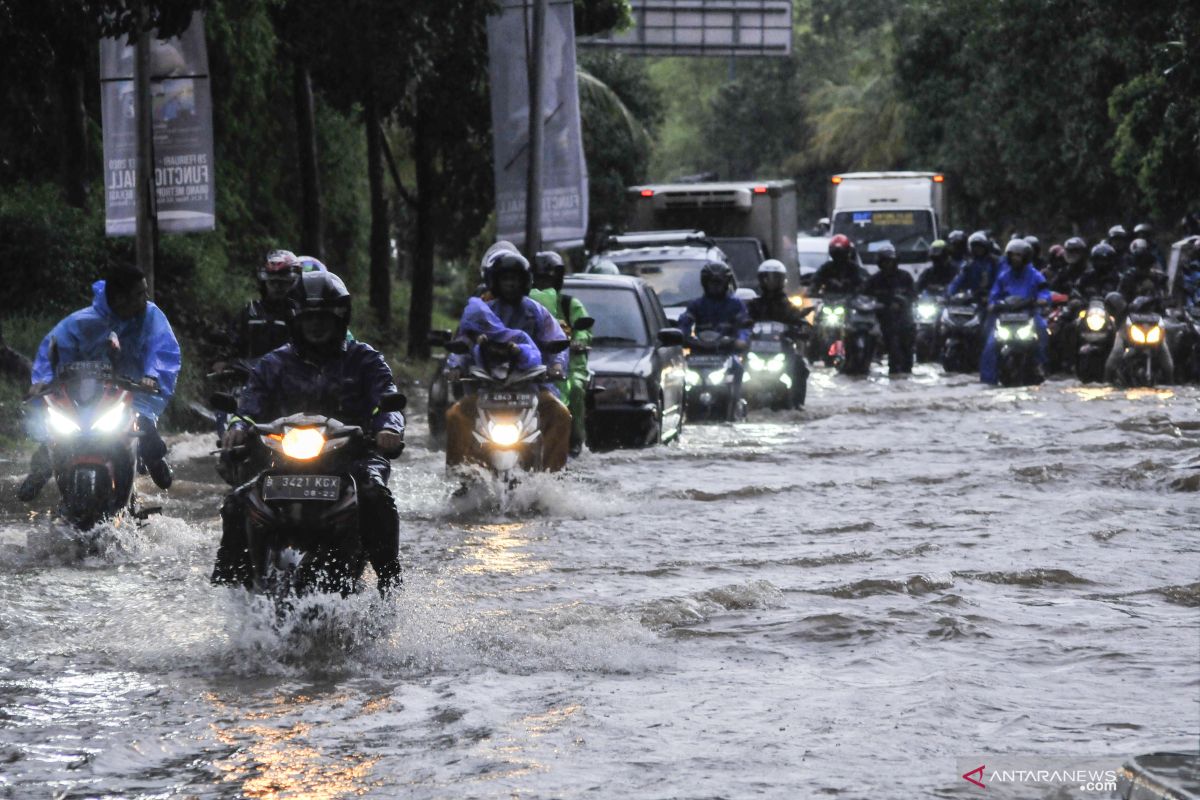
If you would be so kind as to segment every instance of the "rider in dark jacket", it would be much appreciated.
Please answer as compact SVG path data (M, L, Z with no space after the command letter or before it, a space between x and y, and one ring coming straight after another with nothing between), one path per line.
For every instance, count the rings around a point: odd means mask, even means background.
M864 280L863 272L854 253L852 245L848 237L843 234L838 234L831 238L828 249L830 257L815 273L812 284L813 294L817 296L832 295L854 295L860 291Z
M1119 290L1122 275L1118 267L1118 257L1116 251L1106 243L1102 242L1091 249L1090 257L1091 264L1074 286L1074 291L1084 300L1094 297L1105 297L1111 293Z
M336 274L315 271L304 274L292 290L291 343L267 354L256 366L239 398L239 408L222 441L227 458L239 447L251 443L252 424L302 412L334 417L345 424L358 425L375 435L375 451L355 464L351 472L357 484L361 513L360 532L367 555L375 571L381 593L399 583L399 514L387 485L391 460L403 451L404 417L398 412L378 412L380 397L396 390L391 371L382 355L364 343L345 340L350 317L350 294ZM218 584L245 585L251 578L245 526L245 495L247 484L228 495L222 509L223 535L211 581Z
M991 243L986 233L982 231L976 231L969 238L970 259L965 263L957 276L947 290L947 295L952 296L961 293L971 293L979 304L986 300L997 275L997 263L991 251Z
M792 303L786 292L786 269L780 261L768 258L757 269L758 286L758 296L746 304L750 318L755 322L777 322L788 326L797 346L793 367L791 393L793 409L804 406L808 378L810 371L801 346L810 324L807 318L812 310L811 306L803 310Z
M1157 268L1157 262L1148 242L1143 239L1135 239L1130 246L1130 254L1133 260L1133 268L1125 273L1121 278L1118 290L1128 304L1140 296L1152 296L1166 301L1168 280L1166 274Z
M921 272L916 284L916 290L919 294L931 291L943 292L955 279L959 272L959 267L952 259L948 251L946 242L940 239L934 241L930 246L929 254L931 265Z
M241 310L231 326L230 336L232 340L230 356L234 358L257 358L289 342L288 324L291 312L288 294L302 270L301 261L289 250L275 250L268 254L264 263L257 272L257 280L260 298L250 302Z
M879 303L878 317L882 336L888 353L889 374L908 374L912 372L915 331L912 309L912 303L916 296L913 278L908 272L899 268L895 247L888 241L877 249L879 271L868 280L864 291Z

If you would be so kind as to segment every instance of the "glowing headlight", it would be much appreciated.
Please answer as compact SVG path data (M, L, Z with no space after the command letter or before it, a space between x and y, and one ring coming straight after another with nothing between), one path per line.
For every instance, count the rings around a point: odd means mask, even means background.
M319 455L324 448L325 438L322 433L314 428L291 428L283 437L281 444L284 454L290 458L298 460L309 460Z
M1002 324L998 323L997 322L995 335L997 340L1002 341L1006 341L1012 338L1012 332Z
M1093 312L1087 314L1085 321L1087 328L1094 332L1098 332L1104 329L1108 321L1107 314L1099 312Z
M806 302L806 297L802 294L789 296L789 302L794 306L798 308L803 308Z
M1131 324L1128 327L1129 338L1136 344L1142 344L1146 343L1146 334L1140 326Z
M694 386L702 384L702 378L700 374L694 370L687 369L684 374L685 386Z
M823 323L831 325L839 324L844 316L845 312L845 308L840 306L826 306L822 308L821 314Z
M718 385L724 382L727 372L725 368L721 368L708 373L707 380L710 385Z
M495 444L502 447L506 447L516 444L520 437L520 429L518 425L514 423L497 423L490 428L489 435L490 440Z
M937 314L937 308L936 304L930 303L922 303L917 305L917 314L919 319L923 321L929 321L934 319Z
M125 404L119 401L93 422L91 429L95 431L106 432L113 432L124 419L125 415Z
M1024 340L1033 340L1036 336L1036 331L1033 322L1031 321L1017 330L1017 334L1018 338Z
M778 372L782 370L786 362L786 356L782 353L778 353L770 358L766 363L765 367L769 371L774 372Z
M749 371L758 371L766 368L766 362L760 356L752 352L748 354L747 361L747 366Z
M1162 340L1163 330L1160 324L1155 326L1145 333L1146 344L1157 344Z
M78 432L81 430L78 424L72 419L51 405L47 405L49 423L53 430L60 435L68 436Z

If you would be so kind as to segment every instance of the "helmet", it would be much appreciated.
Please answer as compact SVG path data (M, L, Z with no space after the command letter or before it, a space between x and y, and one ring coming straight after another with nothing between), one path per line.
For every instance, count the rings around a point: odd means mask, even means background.
M700 277L702 286L707 293L710 286L718 286L723 287L726 294L736 289L736 281L732 270L726 263L719 261L709 261L702 267Z
M262 266L258 270L257 276L259 287L265 298L274 301L282 301L293 286L301 270L300 262L292 252L287 250L274 250L267 255Z
M1121 238L1128 238L1129 234L1123 226L1119 224L1115 224L1108 231L1108 239Z
M972 247L979 245L984 247L990 249L990 240L987 233L984 231L980 230L971 234L968 240L968 245Z
M840 254L849 255L852 245L848 237L843 234L838 234L831 237L828 247L828 251L831 257Z
M1022 263L1027 264L1032 257L1033 253L1033 249L1029 242L1024 239L1017 238L1009 241L1005 249L1005 253L1006 257L1017 255L1022 257Z
M522 281L522 294L527 295L531 289L532 279L532 272L529 262L520 253L513 250L505 250L500 252L487 269L486 274L486 280L487 288L496 295L500 276L511 273L519 275Z
M1048 253L1051 258L1060 261L1065 260L1066 251L1062 244L1054 244L1049 249Z
M889 241L884 241L877 246L874 251L879 262L886 260L893 262L897 261L897 252L895 246Z
M1136 238L1130 245L1129 252L1134 261L1135 265L1151 265L1154 261L1153 254L1150 249L1149 243L1144 238Z
M1117 255L1115 249L1110 245L1103 241L1092 248L1090 255L1093 265L1107 269L1113 266Z
M485 253L481 261L481 279L486 285L488 282L488 271L492 265L500 255L506 252L519 253L519 250L512 243L505 240L501 240L490 246Z
M593 264L586 271L591 274L616 275L621 275L619 268L611 261L605 260Z
M1077 236L1067 239L1063 246L1068 253L1074 252L1087 253L1087 244L1085 240Z
M1144 222L1136 225L1133 232L1135 236L1148 240L1154 237L1154 227L1149 223Z
M553 251L544 251L536 253L532 267L535 281L540 288L548 288L561 289L566 270L564 262L560 255Z
M947 242L952 245L958 244L959 243L966 244L967 240L965 232L956 229L950 232L947 237Z
M1037 236L1027 235L1023 239L1030 245L1034 256L1039 255L1041 251L1041 243Z
M302 274L303 273L314 271L324 272L328 271L327 267L319 260L314 257L308 256L299 256L298 260Z
M937 239L930 244L929 254L931 258L937 258L945 255L947 247L947 243L945 240Z
M331 272L310 271L301 275L288 295L292 310L291 323L292 339L301 351L322 354L339 351L344 343L351 316L351 296L341 279Z
M782 292L786 285L786 269L782 262L775 259L769 259L762 262L757 270L757 276L761 293L775 293Z

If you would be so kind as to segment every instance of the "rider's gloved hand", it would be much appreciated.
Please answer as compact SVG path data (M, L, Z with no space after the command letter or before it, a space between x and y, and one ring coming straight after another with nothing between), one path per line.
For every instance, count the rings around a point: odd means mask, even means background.
M549 378L556 381L563 380L565 376L562 368L560 364L555 363L555 364L550 365L546 373Z
M157 390L158 386L158 382L156 378L148 376L144 376L140 382L141 386L150 390Z
M580 342L572 342L570 346L570 353L577 354L586 352L588 348L584 343Z
M248 441L249 433L246 429L232 427L226 430L221 443L223 449L227 452L232 451L234 448L242 446Z
M402 433L389 429L384 429L375 434L375 439L376 447L382 455L388 458L394 458L400 455L405 446L404 438Z

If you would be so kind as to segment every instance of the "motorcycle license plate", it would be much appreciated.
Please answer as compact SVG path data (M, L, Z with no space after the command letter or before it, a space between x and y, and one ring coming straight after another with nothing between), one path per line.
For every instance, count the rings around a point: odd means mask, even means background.
M499 392L480 395L478 401L479 407L491 409L504 408L522 408L531 407L535 404L535 400L531 395L522 393L504 393Z
M337 500L340 496L341 479L337 476L307 475L271 475L265 477L262 490L264 500L308 500L331 501Z
M752 351L758 353L778 353L783 351L783 344L781 341L769 340L755 340L752 344Z

